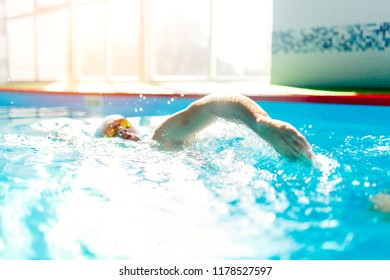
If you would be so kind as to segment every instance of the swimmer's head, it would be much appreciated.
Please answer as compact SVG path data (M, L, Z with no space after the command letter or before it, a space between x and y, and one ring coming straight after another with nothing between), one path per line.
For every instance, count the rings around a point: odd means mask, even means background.
M138 136L138 132L131 124L127 119L122 116L118 115L107 116L102 126L101 131L101 136L109 138L114 137L120 137L127 140L139 141L140 137Z

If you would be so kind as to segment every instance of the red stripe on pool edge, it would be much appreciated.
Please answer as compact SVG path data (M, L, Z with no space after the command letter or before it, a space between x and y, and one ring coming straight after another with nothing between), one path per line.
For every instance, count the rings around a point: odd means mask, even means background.
M270 101L293 102L302 102L317 103L338 104L365 105L390 106L390 95L386 94L366 94L344 95L293 95L283 95L269 96L265 95L259 96L254 96L250 98L260 101Z
M317 95L303 94L277 94L273 93L272 95L263 94L257 95L247 95L252 99L258 101L296 102L322 103L333 104L369 105L386 106L390 106L390 94L344 94ZM170 98L192 98L196 99L208 95L204 93L161 93L141 93L119 92L114 93L106 92L87 92L59 91L48 91L33 89L18 89L0 88L0 93L3 92L33 94L73 95L94 96L126 97L125 96L139 97L142 96Z

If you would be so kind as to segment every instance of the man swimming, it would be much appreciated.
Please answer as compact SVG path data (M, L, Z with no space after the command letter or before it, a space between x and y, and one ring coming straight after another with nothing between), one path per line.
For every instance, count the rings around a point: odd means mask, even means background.
M185 109L176 113L163 122L155 131L152 139L156 141L164 148L170 149L187 144L197 133L211 124L219 118L243 124L249 128L266 141L281 155L291 160L302 160L311 162L313 159L313 155L311 147L302 134L300 133L289 123L273 119L255 102L246 96L238 94L231 94L227 95L217 94L211 94L192 103ZM123 117L118 117L106 122L103 126L102 131L102 136L107 137L119 137L136 141L140 140L137 130Z

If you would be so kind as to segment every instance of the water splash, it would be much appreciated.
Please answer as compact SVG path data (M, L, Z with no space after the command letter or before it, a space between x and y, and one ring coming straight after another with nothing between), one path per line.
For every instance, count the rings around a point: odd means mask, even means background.
M138 143L116 139L92 138L98 119L77 120L63 118L8 125L0 134L2 156L0 163L3 171L0 183L1 193L0 257L9 259L31 259L38 258L71 259L166 258L253 258L257 259L330 258L356 253L356 246L365 242L358 238L368 226L378 223L376 216L370 216L368 197L384 190L389 180L387 175L389 139L383 136L359 137L345 136L340 145L329 151L313 144L317 164L315 169L280 158L269 145L244 127L221 121L201 133L192 145L176 152L160 150L149 138L160 117L146 120L134 118L132 124L144 123L141 132L145 141ZM314 138L318 133L314 125L306 128ZM382 224L381 235L389 228Z

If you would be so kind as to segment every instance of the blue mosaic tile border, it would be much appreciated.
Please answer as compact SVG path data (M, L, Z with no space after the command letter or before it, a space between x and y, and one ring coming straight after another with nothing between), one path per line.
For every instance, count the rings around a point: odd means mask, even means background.
M378 23L359 24L336 27L316 27L298 30L273 31L272 50L272 54L285 53L307 53L330 52L349 52L373 50L382 51L390 47L390 22Z

